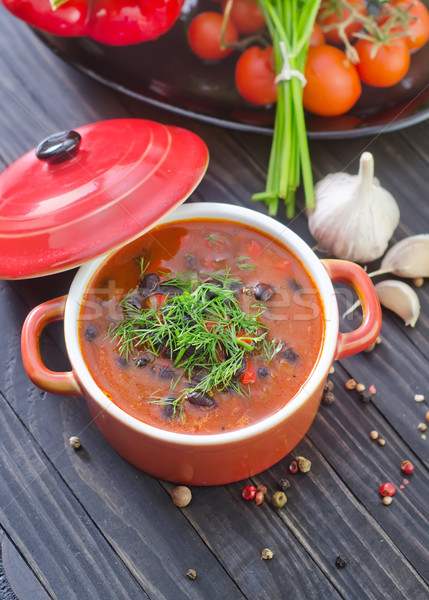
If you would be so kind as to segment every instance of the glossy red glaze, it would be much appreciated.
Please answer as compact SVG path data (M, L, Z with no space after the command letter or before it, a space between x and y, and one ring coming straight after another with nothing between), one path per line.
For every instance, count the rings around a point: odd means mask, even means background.
M203 141L190 131L145 120L124 119L101 122L84 126L76 130L82 137L78 153L64 162L53 164L38 159L33 150L22 157L0 175L0 278L17 279L49 274L74 267L134 239L184 201L199 183L205 172L208 162L208 150Z
M344 333L339 332L338 337L336 358L337 360L359 352L369 346L378 335L381 327L382 317L380 304L373 292L373 285L366 271L354 263L342 260L327 259L321 261L328 273L331 280L335 282L344 282L351 286L356 292L362 305L363 319L361 326L352 332Z

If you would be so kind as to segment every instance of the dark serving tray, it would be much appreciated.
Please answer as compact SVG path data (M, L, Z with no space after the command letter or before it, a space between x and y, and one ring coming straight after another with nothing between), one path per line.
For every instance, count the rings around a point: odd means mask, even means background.
M186 0L181 16L172 29L156 40L135 45L119 47L100 44L88 38L74 38L58 37L35 29L36 34L57 54L83 72L106 85L130 96L177 113L229 128L271 134L274 118L274 108L259 107L251 105L242 100L234 86L234 69L238 54L234 53L219 62L206 63L193 55L187 44L186 33L189 22L196 13L205 10L213 10L213 2L209 0ZM329 118L306 114L308 137L326 139L355 137L400 129L417 123L429 117L429 43L412 56L410 71L401 82L388 88L376 88L365 85L361 97L351 112L341 116Z

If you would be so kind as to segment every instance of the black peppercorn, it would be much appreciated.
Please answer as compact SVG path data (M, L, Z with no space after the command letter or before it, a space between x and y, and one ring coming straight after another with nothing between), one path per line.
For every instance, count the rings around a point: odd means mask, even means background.
M290 488L291 485L289 480L285 478L283 478L279 480L278 483L279 488L283 491L285 491Z
M342 568L346 567L347 563L347 559L344 557L340 555L336 557L335 563L338 568Z
M371 401L372 397L372 395L367 391L363 391L359 393L359 400L364 403L367 403Z

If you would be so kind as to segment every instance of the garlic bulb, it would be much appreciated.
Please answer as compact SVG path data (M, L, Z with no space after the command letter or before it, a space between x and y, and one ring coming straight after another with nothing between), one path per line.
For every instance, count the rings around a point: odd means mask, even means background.
M414 327L420 314L420 303L416 292L407 284L401 281L393 280L385 280L378 283L374 286L378 297L381 304L394 312L404 320L405 324Z
M383 259L378 273L392 273L398 276L410 278L429 277L429 234L421 234L408 237L400 241L390 248Z
M363 263L370 262L382 256L393 233L399 222L399 209L393 196L379 184L378 180L374 178L374 163L372 153L364 152L361 156L358 176L344 173L330 174L319 182L315 187L316 208L309 215L309 228L313 236L317 241L320 249L331 253L336 257Z

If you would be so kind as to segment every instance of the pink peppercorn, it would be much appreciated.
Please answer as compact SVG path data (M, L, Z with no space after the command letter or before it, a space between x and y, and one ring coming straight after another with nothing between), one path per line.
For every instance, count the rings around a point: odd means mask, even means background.
M291 461L288 467L288 471L292 474L296 474L298 471L298 465L297 461L293 460L294 461Z
M379 491L382 497L389 497L394 495L396 491L395 486L391 483L387 482L382 484Z
M255 496L255 504L258 505L262 504L264 501L264 497L265 499L264 493L260 491L258 491Z
M248 485L243 488L242 493L242 497L246 500L251 500L255 499L256 495L257 492L256 487Z
M408 474L412 474L414 470L414 465L408 460L404 460L401 464L401 469L404 473Z

